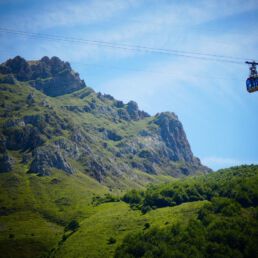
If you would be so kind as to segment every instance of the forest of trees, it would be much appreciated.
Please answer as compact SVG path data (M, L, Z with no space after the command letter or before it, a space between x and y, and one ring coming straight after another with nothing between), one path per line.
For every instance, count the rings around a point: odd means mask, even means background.
M130 204L134 208L140 208L144 212L162 207L178 205L185 202L190 202L200 200L208 200L209 202L200 209L196 218L185 224L180 223L162 228L151 228L148 230L128 235L117 249L115 257L119 258L134 257L161 257L172 258L195 257L224 258L258 257L258 186L258 166L241 166L223 170L206 176L183 179L166 185L151 187L145 192L130 191L122 199Z
M240 203L244 207L257 206L258 202L258 166L254 165L249 166L241 166L223 170L204 176L188 177L180 180L176 180L171 183L162 185L150 186L145 192L143 191L132 190L124 195L123 200L131 205L131 207L142 209L143 213L151 209L161 208L162 207L173 206L188 202L203 200L210 200L214 197L226 197L234 200Z

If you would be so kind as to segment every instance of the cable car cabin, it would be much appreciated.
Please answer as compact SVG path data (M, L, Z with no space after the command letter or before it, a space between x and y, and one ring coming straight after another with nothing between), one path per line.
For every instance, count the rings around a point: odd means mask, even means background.
M247 78L246 83L247 91L250 93L257 91L258 91L258 74L256 69L256 65L258 65L258 63L254 61L251 62L247 61L246 64L250 65L249 70L250 70L250 74L248 80Z
M248 92L251 93L257 91L258 91L258 76L257 78L253 78L251 77L247 79L246 82L246 87Z

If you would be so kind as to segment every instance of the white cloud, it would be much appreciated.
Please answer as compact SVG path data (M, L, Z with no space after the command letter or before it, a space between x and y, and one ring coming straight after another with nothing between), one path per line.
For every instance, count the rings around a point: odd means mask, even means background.
M151 42L145 39L145 46L146 42L150 45L155 44L154 39L159 46L161 45L165 35L178 30L190 28L195 25L222 18L230 15L234 15L251 10L258 7L256 1L246 1L244 6L242 2L243 1L231 0L226 1L216 1L216 3L211 1L196 1L192 4L181 2L173 2L165 3L161 1L161 3L155 10L151 4L142 12L130 19L125 19L118 24L104 31L98 31L91 34L91 37L99 39L104 39L107 41L126 42L140 38L140 39L148 34L152 34L154 40ZM163 33L162 38L154 34L158 32Z
M129 20L122 21L113 26L91 32L81 32L80 37L88 39L99 40L110 42L115 42L133 44L159 48L160 47L209 53L237 56L245 50L247 58L251 58L254 49L256 49L257 39L257 35L251 35L246 32L239 34L228 33L225 35L204 36L199 33L191 34L191 27L199 23L206 22L210 19L217 19L229 14L243 12L254 6L253 1L249 1L243 8L236 0L234 5L229 8L225 8L223 3L213 6L206 4L207 0L203 4L204 7L200 9L191 5L186 7L179 4L175 5L161 5L160 8L153 13L150 11L146 11L133 18ZM142 53L136 52L102 47L82 46L83 51L78 51L82 55L74 54L82 60L85 54L88 59L89 55L94 61L98 61L102 58L126 58L135 55L139 56ZM186 15L187 19L183 19L182 12ZM222 5L222 11L218 11ZM198 15L201 10L202 15Z
M92 0L90 1L76 1L78 2L70 1L57 1L48 3L44 5L39 6L40 10L36 9L39 7L32 7L32 9L20 11L10 15L9 14L2 18L2 26L9 26L12 28L26 29L36 31L43 29L57 27L61 27L79 25L85 25L93 23L97 23L102 22L114 16L135 5L138 5L140 1L132 0L127 1L111 0L107 1L103 0L96 1Z
M226 168L227 167L240 165L247 164L258 164L258 161L239 160L238 159L230 158L219 157L215 157L211 156L213 157L205 157L201 159L202 163L205 165L214 169Z

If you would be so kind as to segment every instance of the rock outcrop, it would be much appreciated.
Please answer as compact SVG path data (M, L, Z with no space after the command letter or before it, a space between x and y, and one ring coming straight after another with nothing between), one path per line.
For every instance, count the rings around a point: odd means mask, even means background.
M137 120L142 119L146 117L147 117L151 116L147 113L143 111L140 111L138 107L138 104L137 103L133 101L129 101L127 105L127 111L129 115L132 120Z
M10 158L7 153L3 153L5 154L0 154L0 173L7 172L11 171L12 169L12 163Z
M44 138L37 128L30 125L25 125L27 126L15 127L3 130L6 137L6 145L8 149L13 150L19 150L19 149L23 150L32 149L43 144L45 140Z
M65 172L70 174L75 173L73 169L64 157L61 152L60 149L56 148L53 146L45 146L37 148L33 152L33 156L34 158L32 162L29 170L31 173L35 173L41 176L50 175L51 173L50 169L53 168L59 169L65 171Z

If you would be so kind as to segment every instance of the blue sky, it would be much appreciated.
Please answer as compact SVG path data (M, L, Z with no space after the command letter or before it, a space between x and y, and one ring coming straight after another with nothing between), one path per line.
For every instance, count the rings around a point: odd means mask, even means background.
M183 124L194 154L199 157L203 163L214 169L245 163L258 163L258 139L257 135L258 125L258 93L248 94L245 89L245 81L248 74L248 67L244 64L237 64L196 59L179 56L126 50L86 44L79 44L41 39L33 39L0 32L0 62L19 54L27 59L38 59L46 55L59 57L70 62L73 68L78 71L87 84L97 91L108 93L123 101L136 100L140 108L152 114L164 111L172 111L176 113ZM243 61L247 58L258 60L258 0L214 0L192 1L138 0L52 1L0 0L0 27L36 33L42 33L122 44L130 44L151 47L238 57Z

